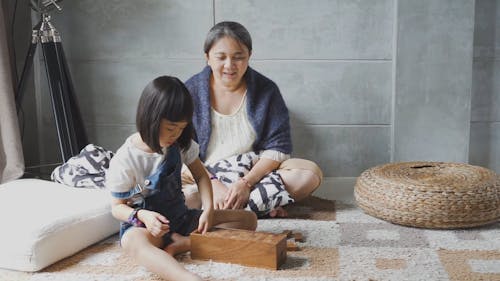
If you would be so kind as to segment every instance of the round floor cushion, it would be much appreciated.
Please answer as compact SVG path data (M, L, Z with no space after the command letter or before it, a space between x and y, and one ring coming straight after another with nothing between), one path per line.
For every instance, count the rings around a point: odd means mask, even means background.
M397 224L426 228L436 228L440 229L473 227L496 222L500 219L500 176L493 171L482 167L458 163L432 162L402 162L380 165L369 169L363 172L358 178L355 185L354 193L357 204L368 214Z

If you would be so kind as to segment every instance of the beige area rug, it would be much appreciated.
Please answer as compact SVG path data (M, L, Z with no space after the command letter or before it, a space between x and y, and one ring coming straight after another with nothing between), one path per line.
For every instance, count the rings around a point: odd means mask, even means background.
M302 233L306 241L298 244L300 251L288 252L286 263L278 270L268 270L207 261L192 261L189 254L179 255L178 260L190 270L197 273L207 280L244 280L248 281L263 280L274 281L297 280L313 281L328 280L500 280L500 223L484 227L466 230L430 230L399 226L366 215L352 202L335 202L312 197L288 209L291 218L259 220L258 231L281 233L284 229ZM28 273L0 270L0 280L53 281L143 281L160 280L157 276L138 266L121 252L116 235L90 247L37 273Z

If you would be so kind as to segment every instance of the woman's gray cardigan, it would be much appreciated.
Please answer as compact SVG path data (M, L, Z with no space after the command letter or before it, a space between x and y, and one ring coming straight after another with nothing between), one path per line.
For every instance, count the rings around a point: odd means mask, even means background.
M258 152L262 150L272 150L279 151L286 154L291 154L292 148L288 110L277 85L271 80L249 67L244 75L247 85L247 109L249 120L256 132L256 139L253 145L254 151ZM210 95L209 88L210 75L212 71L210 67L206 66L201 72L193 76L185 83L193 99L194 107L193 123L195 131L195 140L200 144L200 158L203 162L206 156L206 152L211 132Z

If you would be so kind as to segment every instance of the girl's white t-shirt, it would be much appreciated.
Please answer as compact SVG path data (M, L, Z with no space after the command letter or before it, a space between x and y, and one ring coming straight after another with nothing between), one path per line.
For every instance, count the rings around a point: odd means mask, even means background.
M135 134L128 137L125 142L117 151L111 160L109 168L106 174L106 185L111 192L127 192L136 186L136 184L143 184L146 178L154 173L168 153L168 148L163 149L163 154L146 152L136 147L131 141ZM199 152L199 146L196 142L192 140L189 150L183 151L181 149L181 160L184 164L189 165L198 158Z

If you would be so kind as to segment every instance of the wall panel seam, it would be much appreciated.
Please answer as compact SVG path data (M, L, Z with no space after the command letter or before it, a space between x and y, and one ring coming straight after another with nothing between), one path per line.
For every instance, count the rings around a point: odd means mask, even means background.
M398 0L394 0L393 5L393 26L392 57L392 67L391 76L392 80L391 101L391 124L389 145L390 145L389 159L392 163L394 161L395 147L395 122L396 100L396 91L397 69L397 53L398 27L397 29L398 23Z

